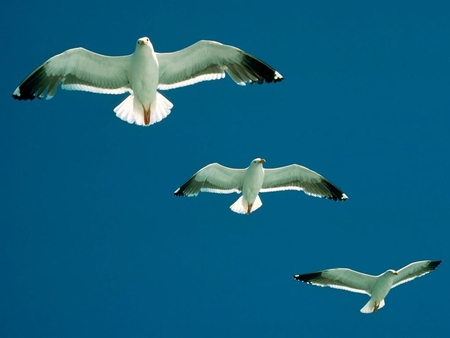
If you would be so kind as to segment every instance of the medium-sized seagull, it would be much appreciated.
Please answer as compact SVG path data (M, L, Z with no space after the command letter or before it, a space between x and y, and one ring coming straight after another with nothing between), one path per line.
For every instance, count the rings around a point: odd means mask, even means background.
M137 39L135 52L131 55L114 57L98 54L80 47L68 50L51 58L31 73L13 92L13 98L20 100L32 100L36 97L50 99L54 96L60 83L63 89L85 91L106 94L121 94L127 92L131 94L113 110L117 116L128 123L147 126L160 121L170 113L173 104L156 91L191 85L199 82L224 78L226 71L239 86L249 83L279 82L283 80L283 76L264 62L237 48L212 41L203 40L177 52L167 53L156 53L148 37Z
M200 191L224 194L236 192L243 194L235 203L230 206L231 210L237 213L245 214L249 214L262 206L262 203L258 194L261 192L269 192L287 190L293 190L304 191L306 194L317 197L324 197L335 201L348 199L347 195L329 181L319 174L305 167L295 164L289 165L284 167L268 169L263 168L262 164L266 162L264 159L256 158L251 162L249 167L245 169L236 169L226 167L217 163L212 163L201 169L195 174L184 184L174 192L174 196L197 196Z
M341 289L353 292L367 294L372 298L369 301L360 311L363 313L373 313L385 306L385 298L391 289L397 286L422 276L434 270L441 262L441 260L431 261L433 260L425 260L412 263L397 271L390 269L383 273L377 276L369 275L345 268L330 269L311 273L293 276L294 279L314 285L323 287L327 286L338 289Z

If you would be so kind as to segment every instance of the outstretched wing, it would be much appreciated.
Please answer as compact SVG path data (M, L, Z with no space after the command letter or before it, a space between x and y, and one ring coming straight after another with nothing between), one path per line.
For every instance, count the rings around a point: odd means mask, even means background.
M101 55L90 51L80 47L68 50L49 59L29 75L16 89L13 94L14 98L20 100L32 100L36 97L40 99L46 97L48 100L54 96L60 83L63 89L72 90L79 90L97 93L112 94L118 94L126 92L131 92L128 74L130 67L131 57L127 56L113 57Z
M317 197L322 197L334 200L344 200L348 199L346 194L336 186L319 174L305 167L295 164L294 164L283 167L271 169L264 169L265 173L263 185L260 191L263 192L269 192L287 190L294 190L303 191L307 194Z
M399 273L395 277L393 284L391 288L393 288L397 286L410 281L418 277L420 277L434 270L442 261L440 260L433 261L429 260L423 260L425 261L420 261L412 263L408 265L397 271Z
M186 48L176 52L168 53L156 53L159 64L159 84L158 89L165 90L194 84L203 81L221 79L225 77L226 71L237 84L243 85L247 82L253 83L274 82L278 82L284 79L282 75L264 62L254 57L235 47L221 44L217 42L202 40Z
M305 274L292 276L294 279L314 285L324 287L326 286L347 291L366 294L370 295L376 282L376 277L358 272L347 268L337 268L335 269L331 269Z
M238 193L241 192L244 177L246 169L234 169L223 166L217 163L213 163L201 169L195 174L190 179L174 192L174 196L197 196L200 191L225 194L234 192Z

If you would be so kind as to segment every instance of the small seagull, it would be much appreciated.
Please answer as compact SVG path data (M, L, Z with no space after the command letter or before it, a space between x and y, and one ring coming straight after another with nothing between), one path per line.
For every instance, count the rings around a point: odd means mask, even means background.
M250 83L278 82L283 80L283 76L264 62L238 48L213 41L202 40L182 50L170 53L156 53L148 37L137 39L135 52L131 55L114 57L98 54L80 47L68 50L49 59L30 74L13 92L13 98L20 100L32 100L36 97L50 99L54 96L60 83L63 89L85 91L106 94L114 94L131 93L128 97L113 110L117 116L128 123L147 126L160 121L170 113L173 104L156 91L176 88L194 84L199 82L224 78L226 72L239 85Z
M348 199L347 195L329 181L319 174L305 167L295 164L289 165L284 167L268 169L263 168L262 164L266 162L265 159L257 158L251 162L249 167L245 169L236 169L226 167L217 163L212 163L201 169L195 174L184 184L174 192L174 196L197 196L200 191L223 194L232 193L242 193L242 195L235 203L230 206L231 210L237 213L244 214L249 214L262 206L262 203L258 194L261 192L269 192L287 190L295 190L302 191L311 196L328 198L335 201Z
M367 294L372 298L369 301L360 311L363 313L373 313L385 306L385 298L391 289L397 286L422 276L434 270L441 262L441 260L431 261L433 260L425 260L412 263L397 271L390 269L383 273L377 276L369 275L345 268L330 269L311 273L293 276L294 279L314 285L323 287L327 286L338 289L341 289L353 292Z

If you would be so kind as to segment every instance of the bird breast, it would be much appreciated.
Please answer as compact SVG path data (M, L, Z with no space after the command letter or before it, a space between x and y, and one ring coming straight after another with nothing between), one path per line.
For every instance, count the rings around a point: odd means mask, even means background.
M372 298L378 301L380 301L386 297L390 290L392 286L394 278L393 276L389 274L385 274L379 278L378 279L372 291Z
M255 200L262 186L264 178L264 171L262 167L263 166L259 166L253 167L252 166L247 169L244 179L243 184L243 195L246 200L251 203Z
M155 53L147 48L142 48L141 50L137 50L132 56L131 73L131 85L133 92L133 94L141 103L146 104L153 102L156 97L156 91L159 81L159 68L157 59Z

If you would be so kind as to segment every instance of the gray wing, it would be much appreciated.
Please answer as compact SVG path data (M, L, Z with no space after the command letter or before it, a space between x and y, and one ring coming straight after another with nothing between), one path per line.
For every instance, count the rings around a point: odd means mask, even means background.
M433 261L429 260L423 260L425 261L420 261L412 263L408 265L397 271L398 275L395 276L393 284L391 288L393 288L397 286L410 281L418 277L420 277L434 270L442 261L440 260Z
M319 174L305 167L295 164L294 164L283 167L271 169L264 169L265 175L263 185L260 191L263 192L269 192L287 190L294 190L303 191L307 194L317 197L322 197L334 200L344 200L349 199L345 193L332 183Z
M159 84L158 89L162 90L175 88L194 84L203 81L221 79L225 77L226 71L237 84L243 85L247 82L253 83L274 82L282 81L283 76L271 67L262 61L233 46L224 45L218 42L202 40L186 48L176 52L168 53L156 53L159 64Z
M234 169L223 166L217 163L213 163L201 169L195 174L190 179L174 192L174 196L197 196L200 191L225 194L234 192L239 193L242 189L243 180L246 169Z
M294 279L314 285L324 287L326 286L347 291L366 294L370 295L374 285L376 284L377 277L365 274L346 268L338 268L334 269L330 269L306 274L292 276Z
M79 90L97 93L112 94L120 94L126 92L131 92L128 74L130 69L131 57L129 56L111 57L98 54L82 48L74 48L52 57L30 74L16 89L13 94L14 98L20 100L32 100L36 97L40 99L46 97L48 100L54 96L60 83L63 89L72 90Z

